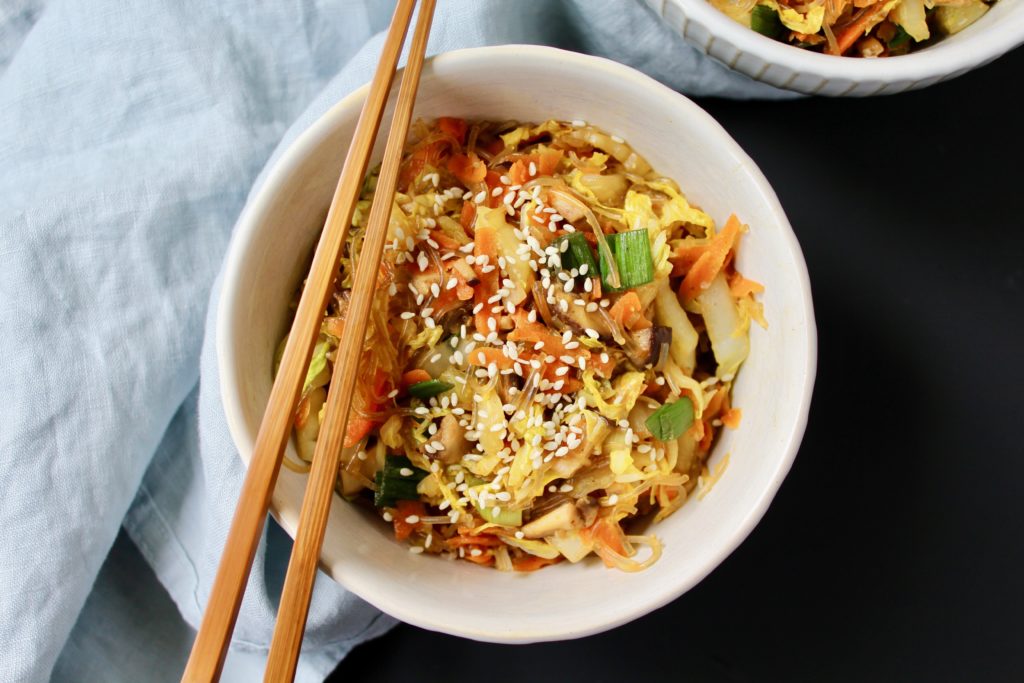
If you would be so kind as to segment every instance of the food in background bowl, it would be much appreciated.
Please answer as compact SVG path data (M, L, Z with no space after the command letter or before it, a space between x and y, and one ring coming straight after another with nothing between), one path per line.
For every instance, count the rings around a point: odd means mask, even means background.
M633 536L626 528L640 516L659 520L677 510L695 489L719 429L738 426L741 412L730 404L731 385L749 349L750 320L766 324L755 296L763 287L736 272L733 257L745 227L733 215L719 231L706 213L689 204L675 182L657 174L625 141L581 122L495 123L443 118L417 123L405 154L341 459L338 490L347 499L373 505L412 552L444 555L506 570L530 571L566 559L576 563L594 552L608 565L629 571L644 569L659 558L661 545L655 535ZM312 459L339 338L344 334L349 292L377 177L369 174L340 263L339 289L328 306L295 417L298 463L285 459L288 467L304 472ZM651 547L639 562L635 544Z
M972 24L987 12L991 3L980 0L817 0L808 3L770 0L710 0L711 4L732 18L763 35L794 46L827 54L866 57L885 57L905 54L938 38L955 34Z

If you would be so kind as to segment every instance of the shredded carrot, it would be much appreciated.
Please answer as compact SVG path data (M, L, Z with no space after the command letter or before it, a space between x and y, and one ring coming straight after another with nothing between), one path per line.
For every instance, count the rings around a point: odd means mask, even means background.
M652 327L652 323L643 315L643 305L635 291L629 291L618 299L609 310L609 315L620 327L631 330L640 330Z
M310 401L308 396L304 396L296 408L294 419L294 424L296 428L300 428L304 427L309 418L311 410Z
M702 290L706 289L726 264L727 258L740 236L742 226L735 215L731 215L722 230L718 233L704 246L704 250L693 265L687 272L679 288L680 295L686 300L693 300Z
M484 182L486 186L487 194L486 203L489 208L497 208L503 201L502 195L504 192L505 187L501 180L501 173L489 170L484 178ZM495 195L494 190L500 186L503 192Z
M467 359L470 364L483 367L486 367L492 363L496 365L498 369L508 369L513 367L514 361L503 353L500 348L484 347L482 348L476 348L467 355Z
M881 13L887 3L883 1L877 3L874 8L866 11L853 22L839 31L836 35L836 47L834 51L830 46L825 49L825 54L843 55L882 18Z
M398 189L403 192L427 167L437 168L445 157L451 146L451 141L447 139L438 139L421 145L414 151L410 155L403 163L400 171Z
M439 129L457 140L460 145L466 144L466 137L468 126L464 119L451 117L439 117L437 121Z
M396 504L396 511L394 515L393 524L396 539L400 541L408 539L414 530L423 525L421 522L411 524L405 520L411 516L423 517L427 514L425 506L421 501L399 500Z
M407 371L403 374L401 380L401 385L403 389L407 389L411 385L421 382L428 381L432 379L431 375L425 370L418 368Z
M568 367L573 368L560 360L548 363L543 361L547 355L543 350L538 353L526 352L521 354L521 358L527 361L534 358L541 360L543 363L541 373L541 377L553 384L561 380L562 382L560 393L565 394L581 390L583 386L581 381L567 373L560 375L556 372L561 368ZM574 353L568 351L565 353Z
M524 572L530 572L538 570L549 565L555 564L561 561L562 557L556 557L552 559L547 559L532 555L526 555L522 557L512 557L512 563L515 571Z
M728 392L724 387L717 390L710 400L707 403L703 412L703 416L709 420L717 416L720 411L728 409Z
M458 153L452 155L449 159L447 165L449 171L461 182L467 186L484 181L487 174L487 165L473 153L469 155Z
M737 429L740 425L742 414L742 410L738 408L731 408L720 416L723 425L732 429Z
M546 354L558 356L569 353L561 342L561 338L549 331L547 327L539 322L529 322L528 313L522 309L517 309L513 316L515 327L507 336L509 340L535 343L544 342L542 349ZM574 351L579 353L582 349Z
M614 359L609 354L607 362L602 361L600 353L593 353L588 362L588 367L592 368L596 374L602 377L610 377L616 366ZM652 382L650 386L655 387L659 387Z
M453 251L459 249L462 245L454 239L439 230L433 230L429 233L431 237L441 248Z
M712 441L714 437L714 431L707 419L703 421L704 429L704 433L698 445L699 445L700 450L705 451L709 450L712 444Z
M750 280L744 277L735 271L728 279L729 283L730 292L734 298L742 298L746 296L760 293L765 290L764 286L756 281Z
M460 223L463 228L469 235L473 235L473 229L476 213L475 203L469 201L464 201L463 204L460 217Z
M498 276L497 261L498 257L496 229L491 226L480 226L476 232L474 244L475 269L480 282L475 291L474 303L483 306L475 316L475 327L480 334L486 335L490 334L491 330L489 321L496 318L491 311L492 304L487 302L498 290ZM484 265L495 266L488 272L483 272ZM481 264L480 259L486 255L486 264Z
M512 183L521 185L536 177L552 175L557 168L563 156L562 150L548 149L543 151L523 156L512 164L508 174ZM536 173L531 175L529 166L533 162Z
M625 550L622 531L618 524L609 517L598 518L590 527L580 530L584 538L608 548L618 554L624 556ZM615 567L606 559L602 558L607 567Z
M454 261L449 260L445 265L449 278L454 278L457 283L453 290L447 289L447 283L439 283L442 289L442 295L435 302L445 300L445 297L453 293L455 297L458 301L467 301L473 298L474 290L468 283L462 272L454 267Z
M323 331L332 336L339 338L341 337L344 331L344 318L340 317L332 316L324 318L322 327Z
M495 547L503 544L501 540L492 535L486 534L473 535L460 533L460 534L451 538L446 540L446 544L451 548L455 548L461 546Z
M381 408L380 398L388 393L387 388L390 382L387 374L378 367L375 372L372 386L365 382L357 382L352 399L351 410L346 426L346 434L342 445L347 448L353 447L367 435L379 422L362 416L362 414L375 412Z
M489 566L494 563L493 551L485 550L479 556L473 556L471 551L467 553L461 558L480 565Z

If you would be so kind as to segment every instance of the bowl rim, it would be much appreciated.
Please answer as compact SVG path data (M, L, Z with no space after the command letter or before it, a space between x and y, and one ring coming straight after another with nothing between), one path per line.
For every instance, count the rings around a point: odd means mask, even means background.
M707 0L648 0L662 18L666 4L673 4L689 19L703 26L711 33L709 43L699 49L708 53L715 40L722 39L741 51L747 51L767 62L765 70L774 64L799 74L809 73L827 79L840 79L853 81L847 92L853 90L861 79L887 84L904 80L919 81L948 76L977 67L1007 52L1024 43L1024 11L1003 18L983 31L973 33L956 40L943 40L920 51L882 59L865 59L825 55L784 44L762 35L738 23L716 8ZM998 0L1011 3L1019 0ZM681 27L672 26L678 33Z
M460 49L431 56L427 67L450 69L488 59L569 63L573 68L603 71L609 79L635 80L659 97L672 100L671 106L683 116L699 121L699 126L714 132L752 178L767 209L796 264L797 287L792 291L806 321L807 356L804 360L800 401L795 420L785 435L768 485L760 492L726 542L708 551L699 569L652 592L648 598L614 614L602 614L586 621L547 629L535 628L528 633L469 628L443 621L435 615L419 613L415 606L391 599L388 591L328 566L321 560L321 569L345 588L393 617L415 626L481 641L501 643L528 643L576 638L599 633L641 617L673 601L701 581L741 544L761 519L794 461L807 423L817 363L817 336L809 278L801 248L773 189L756 165L716 120L689 99L636 70L610 60L542 46L508 45ZM216 344L221 400L231 436L242 460L248 469L254 436L246 427L232 350L241 331L232 329L246 255L266 212L286 181L340 122L343 111L364 100L370 86L366 83L334 104L303 132L283 151L243 210L230 243L224 268L216 325ZM272 496L270 512L292 538L297 530L283 519Z

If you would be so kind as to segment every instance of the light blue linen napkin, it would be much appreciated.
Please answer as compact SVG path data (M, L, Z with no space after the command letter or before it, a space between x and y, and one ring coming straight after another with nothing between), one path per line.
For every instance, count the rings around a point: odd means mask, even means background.
M394 3L383 0L278 0L274 2L169 0L143 2L8 0L0 8L0 493L0 681L177 681L192 631L208 593L243 475L220 405L213 332L217 300L215 281L231 230L262 168L328 107L370 77ZM780 93L708 61L662 24L640 0L440 0L429 52L510 42L544 43L599 54L630 64L687 93L736 97L778 97ZM356 643L381 633L395 623L321 575L315 589L299 680L321 680ZM271 522L255 562L225 678L255 679L268 643L290 540ZM107 559L122 524L139 552L121 542Z

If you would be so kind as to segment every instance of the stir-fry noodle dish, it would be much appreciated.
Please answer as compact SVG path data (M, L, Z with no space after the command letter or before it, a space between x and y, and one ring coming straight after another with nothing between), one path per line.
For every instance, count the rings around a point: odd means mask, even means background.
M728 453L709 472L707 458L722 429L740 427L741 410L730 402L734 379L747 355L751 322L766 326L759 297L763 286L737 272L735 255L748 228L732 215L720 227L622 139L579 121L532 124L443 119L416 122L404 155L340 462L337 490L346 501L373 509L411 551L511 571L532 571L561 561L580 562L593 553L608 566L634 572L656 562L661 552L656 523L705 491L723 470ZM339 339L345 332L350 289L377 178L374 171L366 179L341 259L336 291L328 306L293 421L298 462L286 457L288 467L304 473L313 457Z

